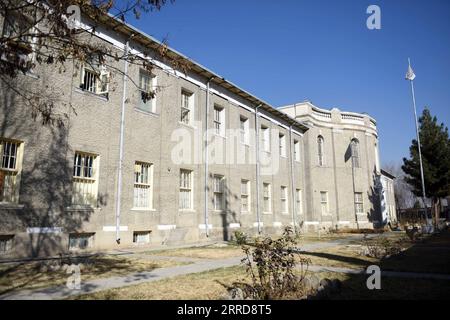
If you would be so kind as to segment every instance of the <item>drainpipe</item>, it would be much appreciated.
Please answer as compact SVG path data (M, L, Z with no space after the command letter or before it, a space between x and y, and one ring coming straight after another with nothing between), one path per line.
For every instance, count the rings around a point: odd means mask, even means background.
M124 124L125 111L126 97L126 88L128 68L128 62L127 57L129 49L129 40L126 41L125 48L125 62L123 80L123 91L122 98L121 115L120 130L119 153L118 180L117 188L116 209L116 240L117 244L120 244L120 223L121 205L122 183L123 156Z
M292 207L292 222L295 234L296 232L297 234L296 219L296 213L295 192L295 188L294 183L295 179L294 174L294 158L292 134L292 126L291 124L289 128L290 142L290 158L291 178L291 194L292 204L291 209Z
M256 137L256 144L255 142L256 150L256 212L257 216L258 234L262 233L261 232L260 219L260 178L260 161L259 142L260 136L259 138L260 133L259 122L258 109L263 105L261 104L255 108L255 115Z
M206 237L209 237L209 225L208 198L209 193L208 190L208 167L209 163L208 146L208 116L210 100L210 83L215 77L211 77L207 82L206 87L206 95L205 118L205 131L204 144L205 142L204 148L205 152L204 157L205 164L204 179L204 191L205 195L204 202L204 215L205 227Z

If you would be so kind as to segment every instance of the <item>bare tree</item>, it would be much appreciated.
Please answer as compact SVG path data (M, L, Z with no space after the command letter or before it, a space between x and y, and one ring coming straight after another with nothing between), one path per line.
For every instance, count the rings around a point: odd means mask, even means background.
M124 52L119 54L106 45L94 45L85 40L90 38L98 26L106 21L123 20L131 16L138 18L150 12L159 10L168 0L131 0L127 1L111 0L2 0L0 4L0 25L1 29L0 46L0 84L20 95L30 109L30 114L35 118L40 117L44 124L63 123L63 115L55 113L55 101L47 97L42 91L37 93L25 90L19 90L11 85L13 79L22 73L27 73L38 65L45 65L53 67L61 72L65 72L65 66L68 62L73 61L89 64L94 60L103 66L113 68L118 72L123 72L109 63L126 60L130 63L137 64L151 73L154 65L147 56L141 57ZM159 59L166 61L175 69L187 72L189 66L183 61L168 54L167 42L163 41L155 51ZM80 9L80 14L91 23L89 27L74 27L71 23L69 9L75 7ZM159 88L149 88L143 94L145 99L153 99Z
M413 194L411 187L405 180L405 174L402 169L400 163L392 162L383 165L384 169L396 177L394 181L394 189L396 204L399 209L404 209L413 208L418 198Z

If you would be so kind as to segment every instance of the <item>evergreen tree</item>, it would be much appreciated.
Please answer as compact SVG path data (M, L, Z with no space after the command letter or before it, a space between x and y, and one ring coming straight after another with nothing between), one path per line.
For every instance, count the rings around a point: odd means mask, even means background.
M450 195L450 143L448 129L443 123L438 124L436 116L432 117L429 109L425 108L419 120L419 132L421 143L421 147L426 194L426 197L431 199L437 223L439 218L440 204L440 198ZM413 139L410 148L410 159L404 158L403 160L404 164L402 168L406 175L405 180L412 188L413 193L417 196L422 197L422 191L419 156L417 140Z

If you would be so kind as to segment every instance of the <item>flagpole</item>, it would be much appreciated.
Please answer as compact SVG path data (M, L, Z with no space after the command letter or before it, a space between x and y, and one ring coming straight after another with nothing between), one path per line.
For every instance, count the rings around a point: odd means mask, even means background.
M425 200L426 200L426 195L424 177L422 158L421 149L421 145L419 132L419 128L417 116L416 105L414 86L413 82L413 78L410 78L411 91L412 95L414 113L415 121L416 132L418 147L419 158L420 168L421 177L423 202L425 210L427 224L431 224L429 222L427 211L427 208ZM410 69L408 70L411 70L410 58L408 58L408 64Z

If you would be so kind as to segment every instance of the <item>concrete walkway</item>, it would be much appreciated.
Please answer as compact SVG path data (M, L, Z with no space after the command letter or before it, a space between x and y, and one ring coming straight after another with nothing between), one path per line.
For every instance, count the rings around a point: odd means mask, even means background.
M81 278L81 288L78 290L73 290L64 285L46 288L15 291L10 292L0 296L0 300L37 300L62 299L77 295L140 284L188 274L198 273L216 269L229 267L241 264L241 257L214 260L183 257L169 257L165 256L151 255L151 259L175 259L182 262L190 262L190 264L164 268L160 268L147 272L134 273L126 276L121 276L85 281ZM406 272L382 271L382 276L435 279L444 280L450 280L450 275L444 274L418 273ZM360 237L351 236L347 238L306 244L302 245L302 251L314 251L339 245L344 245ZM356 269L336 267L329 267L310 265L307 270L315 272L332 272L352 274L364 274L366 269ZM150 257L141 252L123 251L110 253L124 256L135 259L145 259Z

